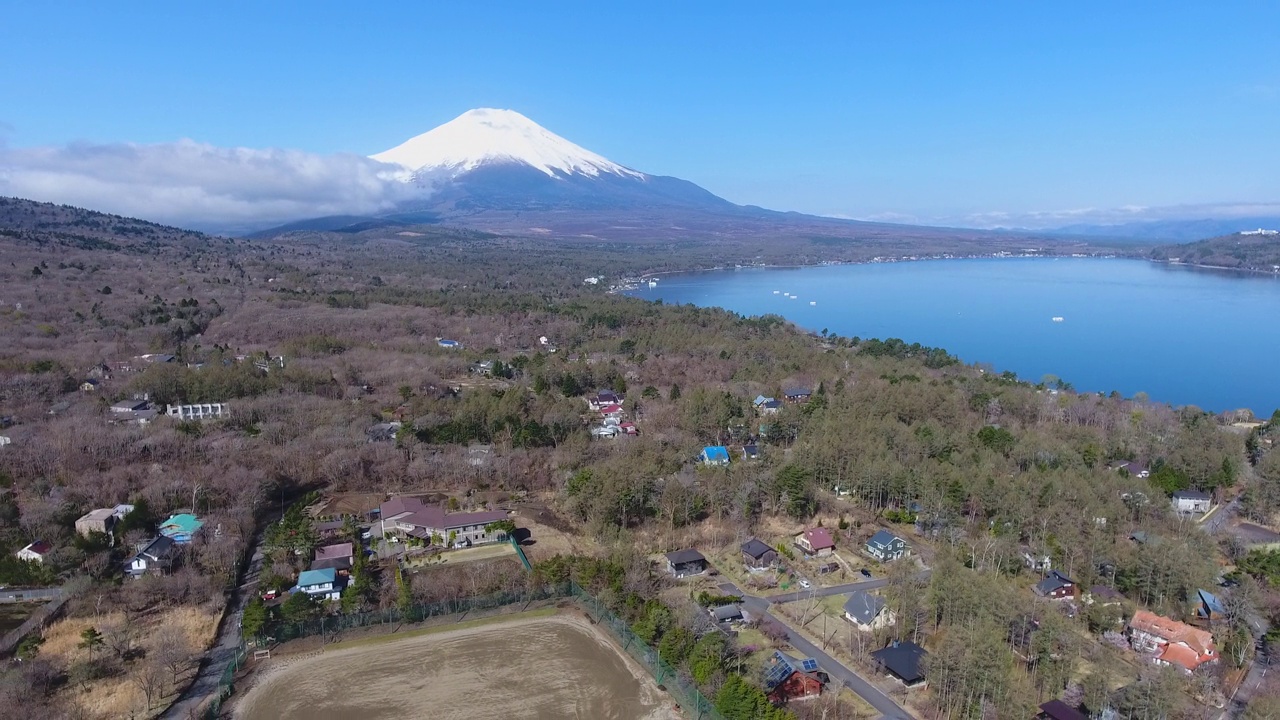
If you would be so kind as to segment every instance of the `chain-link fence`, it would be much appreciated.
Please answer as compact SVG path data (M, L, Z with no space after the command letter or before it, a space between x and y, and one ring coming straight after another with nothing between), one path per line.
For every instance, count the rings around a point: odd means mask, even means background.
M202 716L206 720L215 720L220 716L223 703L232 693L235 675L244 664L247 657L247 647L242 644L236 651L225 669L220 679L217 692L213 697Z

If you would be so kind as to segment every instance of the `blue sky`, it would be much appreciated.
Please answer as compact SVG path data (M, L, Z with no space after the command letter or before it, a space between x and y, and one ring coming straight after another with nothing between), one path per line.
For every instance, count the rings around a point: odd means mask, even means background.
M518 2L359 4L353 3L35 3L4 0L0 28L0 141L11 150L76 143L165 143L185 138L218 147L281 148L321 154L379 152L477 106L514 108L558 134L632 168L686 178L737 202L826 214L966 224L1041 224L1108 217L1114 208L1190 208L1192 216L1280 202L1274 170L1280 162L1280 58L1274 47L1280 3L814 3L800 10L753 2L645 3L620 11L612 3Z

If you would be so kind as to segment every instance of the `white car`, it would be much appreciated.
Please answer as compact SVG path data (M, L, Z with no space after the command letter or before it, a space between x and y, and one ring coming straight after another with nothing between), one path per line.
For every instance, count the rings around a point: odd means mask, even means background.
M801 588L808 589L811 587L811 583L806 579L800 579L799 584Z

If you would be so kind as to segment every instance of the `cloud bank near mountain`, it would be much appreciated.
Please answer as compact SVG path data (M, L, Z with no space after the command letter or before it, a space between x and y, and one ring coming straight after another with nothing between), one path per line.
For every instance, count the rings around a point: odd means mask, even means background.
M343 153L324 155L285 149L224 148L189 140L152 144L115 143L111 144L75 143L61 147L7 148L0 144L0 194L73 205L203 229L222 230L266 225L300 218L342 214L366 214L384 211L421 190L401 181L405 169L354 154Z

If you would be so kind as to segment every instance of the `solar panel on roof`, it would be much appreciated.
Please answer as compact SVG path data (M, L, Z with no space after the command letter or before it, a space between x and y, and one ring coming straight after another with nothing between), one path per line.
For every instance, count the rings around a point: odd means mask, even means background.
M816 660L809 658L801 660L801 665L804 672L812 672L818 670L818 664Z

